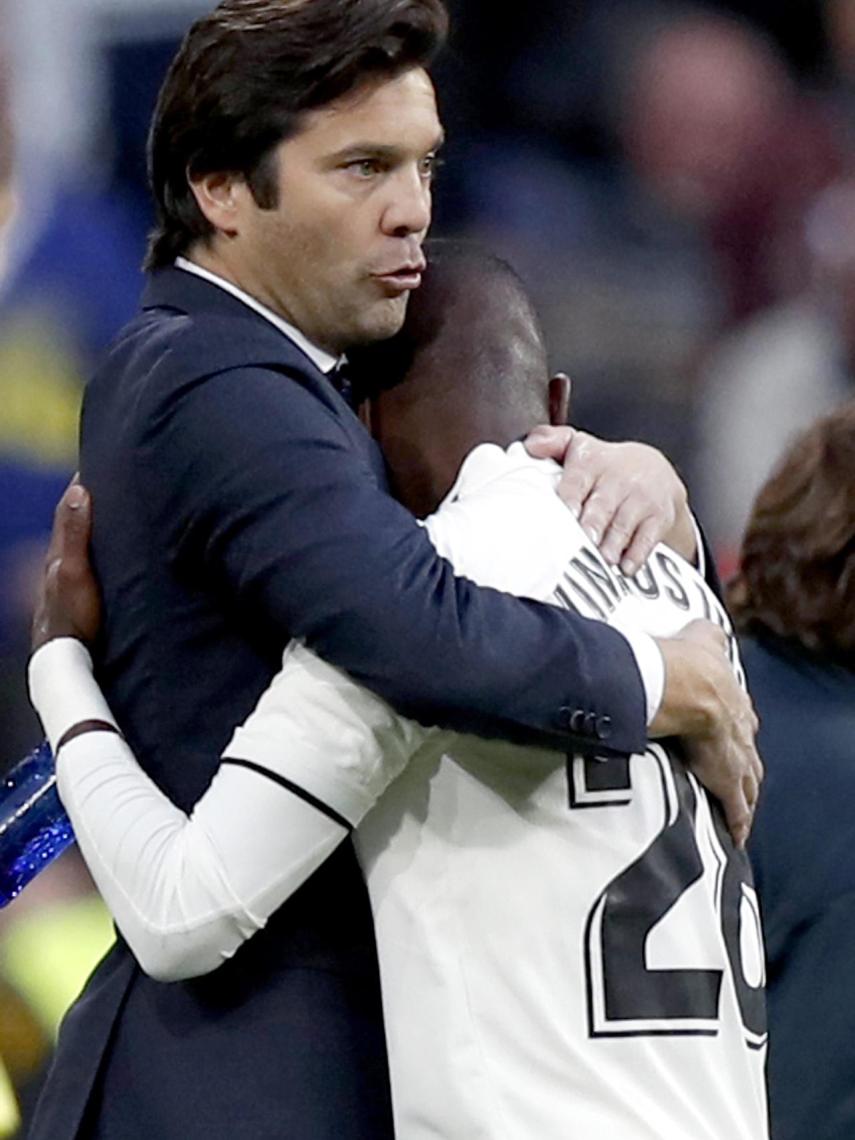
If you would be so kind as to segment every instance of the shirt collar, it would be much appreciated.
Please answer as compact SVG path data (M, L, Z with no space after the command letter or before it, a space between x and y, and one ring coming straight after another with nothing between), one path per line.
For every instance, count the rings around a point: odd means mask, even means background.
M345 357L337 357L309 341L299 330L274 312L228 280L208 270L201 267L184 257L178 257L175 262L176 268L193 274L221 288L232 295L266 319L303 351L322 373L327 374L343 361Z

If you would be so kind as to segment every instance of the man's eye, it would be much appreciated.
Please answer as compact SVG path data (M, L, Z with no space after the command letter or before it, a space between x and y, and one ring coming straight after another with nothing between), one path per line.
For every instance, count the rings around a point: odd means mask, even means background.
M380 163L374 159L362 159L349 163L347 169L361 178L370 178L375 176L380 173Z
M434 178L443 164L443 160L436 154L431 154L426 156L421 160L420 167L420 172L423 178L430 179Z

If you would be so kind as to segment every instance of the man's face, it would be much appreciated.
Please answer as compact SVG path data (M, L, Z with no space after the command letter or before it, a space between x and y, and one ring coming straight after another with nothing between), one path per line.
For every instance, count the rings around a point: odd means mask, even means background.
M442 139L433 86L425 70L414 68L393 79L379 79L327 107L308 113L300 133L280 145L275 155L279 205L270 211L258 208L247 191L243 197L237 239L231 243L239 259L240 284L292 322L309 339L333 352L392 336L403 324L409 292L418 286L424 261L421 249L431 218L431 185L436 153Z

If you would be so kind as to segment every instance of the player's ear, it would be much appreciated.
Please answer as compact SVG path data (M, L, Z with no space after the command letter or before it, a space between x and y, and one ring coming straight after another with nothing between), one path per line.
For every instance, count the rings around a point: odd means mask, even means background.
M572 384L570 379L565 373L558 373L549 380L549 404L550 424L557 426L564 426L568 424L570 411L570 401Z

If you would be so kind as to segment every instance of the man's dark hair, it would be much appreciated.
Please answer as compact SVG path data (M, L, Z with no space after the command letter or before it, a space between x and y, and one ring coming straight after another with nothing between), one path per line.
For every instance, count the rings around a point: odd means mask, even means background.
M855 493L852 476L855 471L855 400L817 422L793 446L755 500L743 543L740 571L729 590L729 601L739 629L758 635L771 634L794 641L814 655L855 668Z
M428 66L445 41L448 16L441 0L225 0L191 27L168 73L155 110L149 141L149 178L157 209L157 223L150 239L145 268L168 266L194 242L212 235L213 229L197 205L188 179L212 173L242 174L260 208L274 208L278 203L272 155L277 145L299 131L303 113L323 106L355 89L363 80L375 76L395 76L413 67Z

